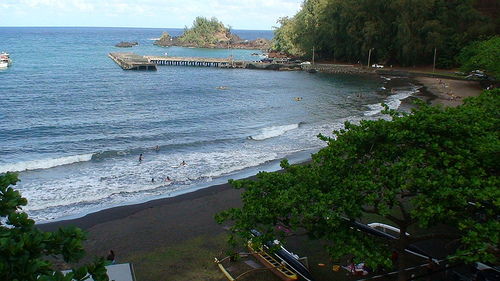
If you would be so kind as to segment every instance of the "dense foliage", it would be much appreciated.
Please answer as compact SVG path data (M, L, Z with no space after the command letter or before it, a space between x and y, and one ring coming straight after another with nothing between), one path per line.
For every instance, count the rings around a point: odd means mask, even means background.
M419 109L413 109L411 113L401 114L386 109L392 120L363 121L358 125L346 123L344 129L334 132L335 138L320 137L329 144L313 156L313 164L290 166L286 160L282 162L283 172L260 172L255 180L231 181L235 188L244 188L242 208L233 208L216 215L217 221L235 220L230 241L238 241L237 237L250 238L249 230L256 229L265 234L261 241L280 237L284 240L287 234L283 229L290 229L294 233L306 233L311 239L322 239L328 242L326 248L332 258L336 259L346 254L352 254L364 260L372 266L390 265L390 251L395 248L402 258L403 250L413 243L439 237L459 240L462 245L457 252L461 259L469 261L490 261L495 258L492 252L500 248L500 110L499 90L483 92L479 97L469 99L463 106L442 108L429 106L421 103ZM393 240L382 241L357 230L351 226L353 221L373 222L373 218L401 229L400 236ZM456 230L448 234L432 229L442 223ZM401 257L398 265L400 270L407 266ZM400 272L400 279L404 279L404 273Z
M93 264L88 264L76 269L65 276L59 271L53 271L51 261L46 257L61 258L67 262L76 262L86 255L82 245L85 236L81 229L75 227L61 228L54 232L43 232L34 226L34 221L28 218L27 214L21 211L21 207L27 205L27 200L11 187L18 182L17 174L8 173L0 176L0 280L6 281L13 280L32 280L57 281L86 280L90 275L95 281L108 280L104 263L104 258L96 259Z
M204 46L217 43L222 40L225 41L229 41L231 36L230 28L225 26L214 17L209 20L207 18L199 16L195 19L191 28L185 27L183 34L178 40L185 43L191 43L195 44L199 46Z
M463 49L460 55L461 64L462 64L461 70L465 72L469 72L475 70L480 70L484 71L498 80L500 80L500 37L497 36L489 40L473 42L472 44Z
M445 67L453 65L460 50L473 41L498 34L500 30L500 22L496 16L500 7L499 1L473 0L305 0L300 11L291 18L285 17L277 21L280 25L275 31L276 48L297 55L304 55L310 57L313 45L323 59L366 63L370 49L373 62L388 63L397 63L408 66L419 64L432 64L435 50L437 50L438 66Z

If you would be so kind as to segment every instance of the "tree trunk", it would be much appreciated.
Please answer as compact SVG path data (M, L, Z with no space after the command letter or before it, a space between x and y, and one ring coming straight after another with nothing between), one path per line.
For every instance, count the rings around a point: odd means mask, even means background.
M396 250L398 254L397 268L398 272L398 281L403 281L407 280L406 265L406 256L405 258L406 253L404 248L400 249L396 249Z

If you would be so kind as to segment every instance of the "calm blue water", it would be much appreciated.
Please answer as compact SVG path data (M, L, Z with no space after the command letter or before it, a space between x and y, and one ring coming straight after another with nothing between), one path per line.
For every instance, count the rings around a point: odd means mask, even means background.
M276 170L280 160L286 157L296 162L303 160L325 145L315 137L320 133L330 135L333 130L341 128L344 121L379 118L380 103L384 102L397 109L402 100L416 92L416 87L401 79L376 77L335 75L236 69L221 69L204 67L159 66L158 71L124 71L108 57L108 53L126 51L144 55L161 55L168 51L170 56L226 57L232 54L237 59L255 61L254 50L220 50L153 46L153 40L167 30L173 37L182 34L182 29L101 28L22 28L0 27L0 51L11 53L12 66L0 71L0 172L17 171L21 180L17 187L30 203L24 208L37 223L77 216L113 206L141 202L161 197L172 196L254 174L261 170ZM235 31L243 39L272 38L272 31ZM130 49L120 49L113 46L121 41L137 41L140 45ZM397 94L391 95L387 85L397 88ZM137 161L141 153L145 159L141 162ZM178 166L185 160L188 166ZM294 97L302 97L302 101L296 101Z

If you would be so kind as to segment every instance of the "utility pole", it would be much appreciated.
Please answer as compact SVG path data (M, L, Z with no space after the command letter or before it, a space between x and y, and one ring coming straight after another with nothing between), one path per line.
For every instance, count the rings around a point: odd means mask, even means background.
M314 66L315 58L314 60L315 54L315 48L313 45L312 52L312 64L313 68Z
M433 69L433 73L435 70L436 58L437 48L435 48L434 54Z
M371 67L370 66L370 64L371 56L372 48L370 48L369 51L368 59L368 63L367 68Z

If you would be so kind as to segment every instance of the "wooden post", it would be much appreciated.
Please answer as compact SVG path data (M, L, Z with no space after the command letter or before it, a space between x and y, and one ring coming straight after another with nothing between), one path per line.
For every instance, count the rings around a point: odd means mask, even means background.
M436 57L437 49L438 48L435 48L434 55L433 68L433 72L435 72Z
M370 64L371 56L372 48L369 49L368 63L367 68L371 67L370 66Z

